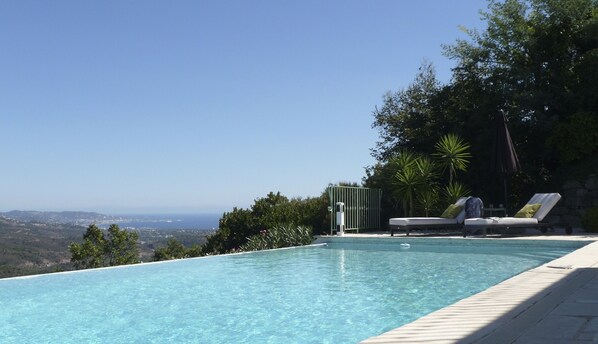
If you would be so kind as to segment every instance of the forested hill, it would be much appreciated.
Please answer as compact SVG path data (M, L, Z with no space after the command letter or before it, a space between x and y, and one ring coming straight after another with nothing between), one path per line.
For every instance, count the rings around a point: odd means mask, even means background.
M70 262L70 254L68 250L68 243L80 240L86 228L80 226L61 224L50 224L26 222L21 222L11 219L0 217L0 278L21 275L52 272L72 269Z
M43 223L39 221L20 221L4 217L0 212L0 278L33 274L70 270L74 268L70 261L71 256L68 247L71 242L81 242L87 226L61 223ZM168 240L172 238L186 245L203 244L211 232L205 231L183 230L139 230L139 244L142 261L151 261L155 248L166 246Z
M105 223L116 222L123 219L117 217L93 212L71 211L56 212L36 211L26 211L15 210L8 212L0 212L0 216L18 221L43 223L52 224L70 224L86 226L92 223Z

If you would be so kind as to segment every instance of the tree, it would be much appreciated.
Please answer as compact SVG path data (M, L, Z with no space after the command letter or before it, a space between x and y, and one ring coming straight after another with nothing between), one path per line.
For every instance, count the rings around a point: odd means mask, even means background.
M138 233L131 231L121 230L117 224L111 224L108 230L108 236L105 247L105 254L107 258L109 266L113 266L140 263L140 253L138 245Z
M71 243L68 248L71 253L71 260L78 269L94 268L119 265L139 263L140 261L139 257L138 236L137 232L129 232L125 230L121 230L117 224L111 225L108 231L108 238L106 238L103 232L95 224L91 224L83 236L83 244L75 243Z
M397 211L401 206L403 200L401 195L397 192L395 186L396 186L394 176L398 169L396 157L392 157L386 162L377 162L374 166L366 167L366 175L363 181L363 186L370 188L378 188L383 189L381 203L381 218L389 218L398 215ZM407 215L406 205L403 209L403 215Z
M383 106L374 110L374 122L372 127L378 128L381 139L372 150L372 155L381 161L386 161L394 155L405 149L412 149L416 151L425 151L429 139L436 140L439 130L437 125L436 96L440 89L433 66L428 62L423 62L413 83L406 89L394 93L388 92L383 96Z
M385 166L394 154L405 149L429 155L435 151L434 145L443 133L454 132L470 144L471 161L463 174L476 195L490 200L497 196L498 190L493 190L494 173L491 169L493 114L502 109L509 113L509 127L523 170L513 177L512 194L524 201L528 194L544 189L558 188L573 169L586 175L595 170L598 153L598 144L594 135L598 110L598 85L595 81L598 76L598 0L490 0L482 17L488 26L481 31L464 29L469 36L445 47L445 54L456 62L451 81L443 86L437 82L431 64L423 64L412 83L406 89L384 95L382 106L375 108L373 126L380 131L380 140L372 150L372 154L378 161L379 166ZM459 169L454 165L454 170L449 166L449 182L455 179L454 175Z
M93 224L88 227L86 232L83 236L84 241L83 244L72 243L68 246L72 256L71 259L77 269L97 268L105 266L104 251L106 243L103 232L94 224Z
M519 179L534 189L552 182L556 172L568 164L559 150L551 149L549 142L558 140L553 136L559 136L559 128L565 123L572 123L572 117L579 113L589 114L594 117L598 116L597 87L594 76L598 75L598 2L594 0L507 0L502 2L490 0L488 10L482 14L488 26L484 32L469 31L470 41L462 40L446 48L447 55L458 62L453 75L453 84L470 89L464 93L470 100L460 98L462 103L478 102L485 108L481 114L503 109L510 113L510 129L514 140L526 144L520 145L518 151L525 177ZM595 153L593 149L588 149L579 159L590 159ZM565 146L576 144L571 141L561 143L562 150L568 150Z

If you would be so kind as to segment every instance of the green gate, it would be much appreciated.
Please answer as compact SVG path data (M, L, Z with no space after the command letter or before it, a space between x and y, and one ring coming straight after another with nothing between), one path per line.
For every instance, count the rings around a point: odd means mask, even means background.
M336 218L335 207L336 203L341 202L345 203L345 230L353 230L357 231L365 229L380 229L380 219L382 190L370 188L341 186L328 186L327 191L329 196L330 206L329 206L331 222L331 235L336 229Z

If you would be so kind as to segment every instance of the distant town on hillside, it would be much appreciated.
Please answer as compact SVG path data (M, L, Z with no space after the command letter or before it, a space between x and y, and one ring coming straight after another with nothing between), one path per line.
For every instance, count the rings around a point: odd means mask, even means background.
M72 211L63 211L59 212L45 211L28 211L15 210L7 212L0 212L0 216L14 220L26 222L35 222L51 224L67 224L85 226L89 225L91 223L101 224L122 222L128 220L122 217L102 214L94 212Z

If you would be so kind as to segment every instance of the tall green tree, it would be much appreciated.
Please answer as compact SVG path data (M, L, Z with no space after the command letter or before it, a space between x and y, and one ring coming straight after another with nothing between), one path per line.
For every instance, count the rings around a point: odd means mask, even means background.
M570 150L565 146L576 146L574 141L560 141L558 149L549 142L557 142L563 125L573 127L582 122L598 116L597 84L588 80L598 73L598 2L594 0L508 0L489 2L488 11L481 13L488 27L484 32L468 31L471 39L458 41L446 49L447 55L457 61L452 84L469 88L468 94L470 101L477 101L484 97L490 102L479 102L487 108L481 112L491 113L500 108L508 111L511 136L517 145L524 176L519 179L534 188L551 182L559 169L568 168L568 155L558 152ZM598 146L592 138L592 126L579 128L575 136L588 143L582 154L576 154L577 161L590 160L598 153ZM586 118L580 121L581 116Z
M71 253L71 260L78 269L94 268L139 263L140 261L140 254L138 244L138 234L135 232L129 232L125 230L121 230L118 225L114 224L110 226L106 237L103 231L93 224L88 227L83 237L83 243L71 243L68 248Z
M595 137L596 118L598 118L598 52L598 0L489 0L487 9L480 13L487 26L480 30L463 29L469 37L444 46L445 54L455 61L452 78L447 84L441 85L436 81L431 65L421 67L412 84L405 89L384 96L382 105L374 109L374 127L380 131L380 140L371 152L381 165L386 164L391 156L404 148L427 154L435 152L434 144L443 133L455 132L470 144L471 161L464 175L476 195L491 200L499 194L494 188L497 178L491 167L494 125L493 118L500 109L508 112L509 128L523 169L513 179L511 204L516 203L518 197L523 201L532 193L541 190L553 190L561 186L564 178L569 178L574 173L591 173L598 166L598 142Z
M429 62L423 62L414 80L406 89L395 92L387 92L383 97L383 104L380 108L376 107L373 112L374 120L372 127L377 128L381 139L372 150L372 155L381 161L386 161L403 150L410 150L426 152L428 147L427 143L430 139L434 141L438 138L439 129L436 116L438 109L437 95L440 90L440 84L436 78L436 74L433 65Z
M104 254L105 252L106 240L102 231L95 224L91 224L87 229L83 237L84 242L82 244L76 243L72 243L68 246L71 253L71 260L77 269L96 268L105 266L105 258Z
M109 266L113 266L140 263L140 253L138 243L139 237L137 232L131 231L121 230L118 225L113 224L109 226L107 238L105 242L105 253Z
M379 188L383 190L382 194L381 205L382 210L381 215L382 218L388 218L399 215L397 212L401 207L403 200L402 195L396 192L394 176L398 170L397 164L398 164L395 158L391 158L386 162L377 162L374 166L366 167L366 176L364 177L363 184L366 187L375 188ZM403 209L403 216L407 215L406 205Z

